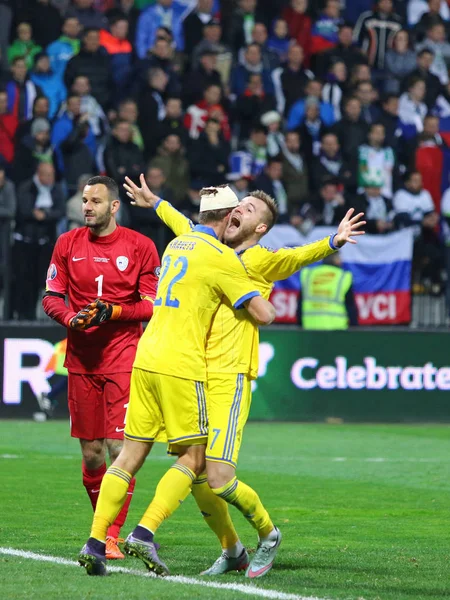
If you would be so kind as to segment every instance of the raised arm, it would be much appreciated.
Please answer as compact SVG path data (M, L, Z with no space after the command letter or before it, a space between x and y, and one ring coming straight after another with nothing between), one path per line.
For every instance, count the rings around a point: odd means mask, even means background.
M168 202L155 195L148 187L143 174L140 174L140 181L141 187L139 187L128 177L126 177L124 187L131 200L131 204L137 207L154 209L159 218L173 231L176 236L188 233L193 229L193 223L186 217L176 209Z
M304 246L289 248L284 248L274 251L256 246L254 250L250 250L247 256L243 252L242 259L250 275L262 276L269 281L278 281L288 278L302 268L325 258L336 251L347 243L356 243L353 237L362 235L366 232L359 230L366 222L360 220L363 216L362 212L353 217L354 209L350 209L340 223L337 233L321 240Z

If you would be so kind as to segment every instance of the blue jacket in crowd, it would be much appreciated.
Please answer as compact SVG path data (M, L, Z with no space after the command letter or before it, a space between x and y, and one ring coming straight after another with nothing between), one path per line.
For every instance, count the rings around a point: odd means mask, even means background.
M40 87L45 96L49 99L49 118L52 119L56 116L58 110L61 104L67 97L67 92L60 76L53 72L45 73L40 73L32 72L29 77L36 85Z
M164 8L158 4L150 6L141 13L138 21L135 47L138 57L142 59L146 57L149 49L153 48L156 38L156 32L159 27L166 26L171 29L176 47L178 51L184 51L183 19L191 11L189 7L174 0L170 8Z

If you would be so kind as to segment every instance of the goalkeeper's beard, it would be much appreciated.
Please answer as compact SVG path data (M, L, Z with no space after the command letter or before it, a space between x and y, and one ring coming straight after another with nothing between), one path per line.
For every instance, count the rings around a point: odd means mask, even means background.
M84 220L85 224L93 233L97 235L106 229L107 229L110 224L112 218L112 214L110 210L106 214L102 215L85 215Z

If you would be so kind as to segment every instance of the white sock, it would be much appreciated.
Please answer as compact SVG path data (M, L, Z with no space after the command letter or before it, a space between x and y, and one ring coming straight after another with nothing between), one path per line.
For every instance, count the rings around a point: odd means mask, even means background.
M244 547L240 540L238 540L235 545L234 545L230 548L225 549L225 551L230 558L238 558L242 553L244 549Z
M266 536L261 538L260 539L261 542L271 541L275 541L276 540L278 536L278 532L277 528L274 527L270 533Z

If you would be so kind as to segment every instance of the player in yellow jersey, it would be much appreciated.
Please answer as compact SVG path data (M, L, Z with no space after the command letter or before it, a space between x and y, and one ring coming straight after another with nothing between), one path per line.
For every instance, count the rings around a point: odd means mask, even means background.
M248 416L251 400L251 380L257 377L258 363L259 332L255 323L245 319L226 300L220 305L211 327L206 351L207 363L209 436L206 451L207 474L198 477L193 487L193 494L207 522L219 538L224 552L205 575L217 575L233 570L247 569L247 577L262 577L270 570L281 540L281 533L273 525L257 494L234 475L244 426ZM352 217L353 211L348 212L335 235L303 247L282 249L275 252L259 245L259 241L275 222L277 211L275 201L263 192L256 192L244 199L234 211L224 239L239 255L250 277L265 298L269 297L274 281L286 278L305 266L328 256L347 242L355 243L352 237L364 233L357 229L363 225L362 214ZM125 189L136 205L156 208L157 215L177 234L190 231L193 224L169 204L152 194L141 177L141 189L128 179ZM250 565L247 553L240 542L229 516L227 502L237 507L259 533L258 549ZM176 445L170 445L170 451L177 453Z
M124 548L128 554L141 558L151 571L163 575L169 571L158 556L152 538L160 524L171 515L190 493L193 481L204 471L205 446L208 436L206 373L206 340L214 314L224 297L236 309L242 309L242 318L247 318L244 306L253 320L261 324L269 324L275 316L273 306L263 298L246 274L245 269L233 250L221 243L232 210L239 202L229 186L204 190L200 208L200 224L171 242L164 253L152 320L140 340L133 368L123 447L118 457L103 478L90 537L79 556L79 561L91 575L106 575L104 551L107 528L114 520L126 499L129 482L142 465L154 442L162 436L177 447L178 459L160 481L152 501L137 527L127 538Z

